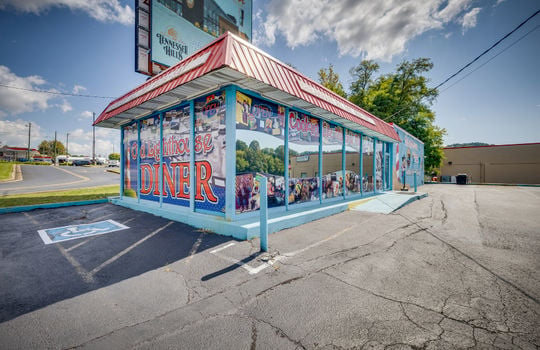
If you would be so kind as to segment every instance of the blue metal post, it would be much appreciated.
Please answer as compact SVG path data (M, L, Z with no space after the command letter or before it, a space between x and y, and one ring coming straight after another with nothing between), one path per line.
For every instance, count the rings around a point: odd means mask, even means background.
M160 195L159 198L159 203L160 207L162 207L163 201L163 187L164 189L163 182L163 135L163 127L164 113L160 113L159 115L160 129L160 134L159 163L159 181L158 183Z
M372 160L373 166L372 176L373 176L372 180L373 188L373 192L375 193L377 192L376 181L376 148L377 140L376 138L372 138L373 142L373 153L372 151L373 156Z
M342 141L342 177L343 181L342 182L342 195L344 199L346 195L346 129L342 127L342 132L343 136Z
M285 109L285 117L284 126L285 130L284 137L284 175L285 197L285 206L286 210L289 210L289 109L287 106Z
M360 164L359 171L360 177L359 175L360 183L360 193L362 197L363 195L363 175L364 177L363 170L363 134L360 134Z
M319 202L322 203L322 187L323 183L322 179L323 163L322 165L323 159L322 160L323 152L323 144L322 146L323 140L323 130L322 121L323 120L319 119L319 152L318 156L319 176L318 175L319 183L318 189L319 191Z
M227 220L231 220L234 218L236 211L236 144L236 87L232 85L225 87L226 117L226 147L225 151L227 160L226 165L226 181L225 208L225 216Z
M268 210L267 187L267 178L261 175L257 175L257 180L259 181L260 199L260 250L268 253Z
M414 191L416 194L417 190L417 175L415 171L414 176Z
M195 211L195 141L194 143L195 137L195 121L194 100L190 100L190 136L188 147L189 146L190 167L189 168L189 194L190 192L189 203L190 211Z
M120 156L120 191L119 196L120 194L120 199L123 199L124 193L125 187L124 189L125 183L124 185L125 163L125 154L124 154L126 150L124 144L124 133L125 127L121 127L120 132L120 151L121 149ZM129 147L128 149L128 158L129 156Z
M142 184L141 183L141 172L140 163L141 139L141 135L140 128L141 130L140 120L138 120L137 123L137 136L138 134L137 143L137 172L138 176L137 183L137 200L139 204L140 202L140 189Z

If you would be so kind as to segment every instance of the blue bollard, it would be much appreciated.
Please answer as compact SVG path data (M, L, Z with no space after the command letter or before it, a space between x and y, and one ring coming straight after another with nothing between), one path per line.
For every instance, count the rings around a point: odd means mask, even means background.
M267 178L262 175L257 175L256 178L259 182L260 200L260 250L264 252L268 252L268 210L267 187Z
M414 191L416 194L417 190L417 175L415 171L414 176Z

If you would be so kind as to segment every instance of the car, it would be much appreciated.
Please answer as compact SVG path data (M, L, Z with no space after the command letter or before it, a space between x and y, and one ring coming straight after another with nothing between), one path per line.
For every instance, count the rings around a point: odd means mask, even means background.
M72 163L73 166L80 166L91 165L91 164L90 160L73 160Z
M108 163L108 167L119 167L119 165L120 165L118 160L109 160Z

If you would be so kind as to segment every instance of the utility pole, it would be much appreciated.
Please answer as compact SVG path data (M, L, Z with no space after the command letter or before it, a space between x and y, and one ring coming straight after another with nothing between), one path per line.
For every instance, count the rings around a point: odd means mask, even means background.
M93 137L92 160L93 164L97 163L95 161L95 125L94 127L95 119L95 114L93 111Z
M68 145L69 137L69 133L67 133L66 138L66 160L67 162L68 154L69 154L68 151Z
M28 142L27 157L27 161L30 161L30 148L31 132L31 122L29 122L28 127L29 127L28 134Z
M56 164L56 160L57 146L57 131L55 131L55 135L53 151L53 164L57 165Z

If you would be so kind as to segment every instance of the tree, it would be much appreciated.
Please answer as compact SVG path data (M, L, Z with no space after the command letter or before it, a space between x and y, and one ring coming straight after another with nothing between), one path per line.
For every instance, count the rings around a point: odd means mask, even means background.
M61 141L56 141L56 149L55 146L55 141L53 140L47 141L49 140L44 140L39 144L38 149L39 153L53 157L60 154L65 154L65 148Z
M343 88L343 86L339 80L339 74L335 72L332 64L330 64L328 69L321 68L318 73L319 78L319 82L328 89L345 98L347 98L347 95Z
M390 73L374 79L373 75L378 71L378 65L371 61L363 61L356 67L351 70L354 78L351 87L351 101L382 119L396 124L424 142L425 164L425 171L428 172L439 167L444 155L442 151L443 138L446 131L434 124L435 114L430 108L438 93L436 89L427 88L427 78L423 75L434 67L429 58L418 58L411 62L405 61L398 65L395 73Z
M378 71L379 65L371 60L363 60L358 66L351 68L349 72L353 79L350 87L351 93L349 97L350 101L363 108L365 107L367 103L366 99L369 89L374 82L373 78L373 74Z
M110 159L108 160L120 160L120 154L118 153L113 153L109 154L108 158Z

